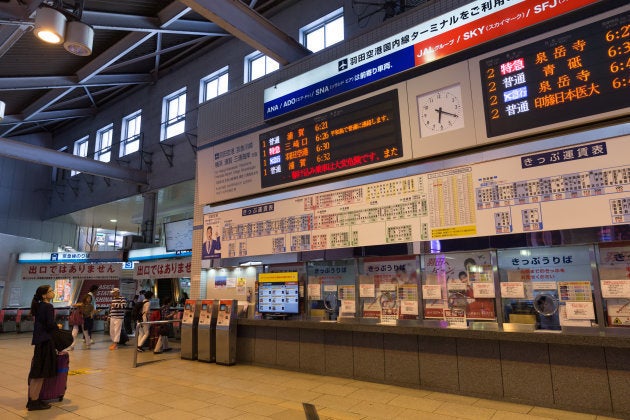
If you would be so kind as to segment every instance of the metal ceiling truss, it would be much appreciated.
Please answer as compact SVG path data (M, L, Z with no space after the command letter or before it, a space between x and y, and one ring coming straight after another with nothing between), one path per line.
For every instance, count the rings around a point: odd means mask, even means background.
M129 33L78 69L73 75L36 77L18 77L0 78L0 91L47 90L44 94L28 103L19 115L7 115L0 124L3 131L0 136L26 132L29 126L45 127L47 123L93 116L99 106L131 86L153 83L159 76L159 71L210 38L232 35L284 65L308 55L309 51L254 10L257 1L251 1L248 6L239 0L184 0L171 2L153 17L83 10L83 0L65 2L58 0L11 0L10 21L0 21L0 57L10 50L21 37L32 29L36 10L42 3L69 11L80 10L80 20L97 30L112 31L125 31ZM148 168L140 170L122 167L5 139L0 137L1 155L67 169L79 170L84 173L146 185L147 175L152 163L152 155L141 150L141 160ZM102 74L151 58L155 60L149 74ZM134 51L156 36L154 52L133 57ZM176 45L163 46L163 36L167 35L183 36L187 38ZM209 21L184 19L192 10ZM162 149L171 167L174 152ZM163 54L176 53L176 59L163 60Z

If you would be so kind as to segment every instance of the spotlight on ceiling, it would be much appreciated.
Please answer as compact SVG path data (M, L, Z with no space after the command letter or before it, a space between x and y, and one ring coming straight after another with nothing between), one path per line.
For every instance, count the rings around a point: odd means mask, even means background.
M94 31L92 27L80 21L69 21L66 27L66 39L64 43L64 48L71 53L80 56L87 56L91 55L94 35Z
M55 44L59 44L63 42L67 19L65 15L59 11L45 6L38 9L36 13L34 31L35 35L44 42Z

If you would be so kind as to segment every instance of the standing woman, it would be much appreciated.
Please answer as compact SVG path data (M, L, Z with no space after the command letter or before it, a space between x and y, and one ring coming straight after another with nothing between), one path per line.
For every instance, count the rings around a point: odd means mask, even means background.
M29 375L29 390L28 401L26 407L29 411L49 409L51 405L40 400L39 397L42 387L45 378L55 377L57 374L56 364L57 357L55 347L52 338L52 332L58 329L54 317L54 310L53 306L50 302L54 297L54 291L50 285L43 285L38 287L31 304L31 314L35 320L32 343L35 347Z
M92 294L88 293L83 297L81 308L84 320L83 327L83 331L85 342L85 346L88 350L92 342L92 333L94 322L93 318L95 311L95 304L94 306Z

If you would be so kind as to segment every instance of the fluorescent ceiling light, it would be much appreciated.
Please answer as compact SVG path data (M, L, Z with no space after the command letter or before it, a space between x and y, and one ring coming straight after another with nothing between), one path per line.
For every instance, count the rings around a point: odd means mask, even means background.
M67 19L66 19L65 15L58 11L49 7L42 7L37 10L35 21L34 32L37 37L45 42L55 44L63 43L66 24Z

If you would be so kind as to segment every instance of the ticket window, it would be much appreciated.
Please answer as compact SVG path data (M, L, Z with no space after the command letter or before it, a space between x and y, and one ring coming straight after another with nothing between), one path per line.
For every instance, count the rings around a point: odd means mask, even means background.
M620 332L625 328L630 333L630 242L619 242L603 243L598 245L597 260L597 264L604 310L605 326Z
M359 279L359 302L358 313L362 322L390 325L409 324L413 325L419 323L421 304L419 300L419 260L417 256L370 257L362 259L359 265L360 272Z
M314 261L307 264L307 310L309 319L325 321L337 321L343 319L352 319L356 317L357 299L356 286L357 270L355 260L334 260L330 261Z
M503 329L507 331L565 330L597 327L597 319L593 288L593 279L595 275L592 269L591 257L593 250L591 246L561 246L549 247L498 250L497 253L503 311Z
M427 325L433 323L452 328L465 328L498 329L498 319L496 303L496 286L495 275L496 259L494 251L483 251L446 253L422 255L422 265L424 274L422 282L423 317Z

